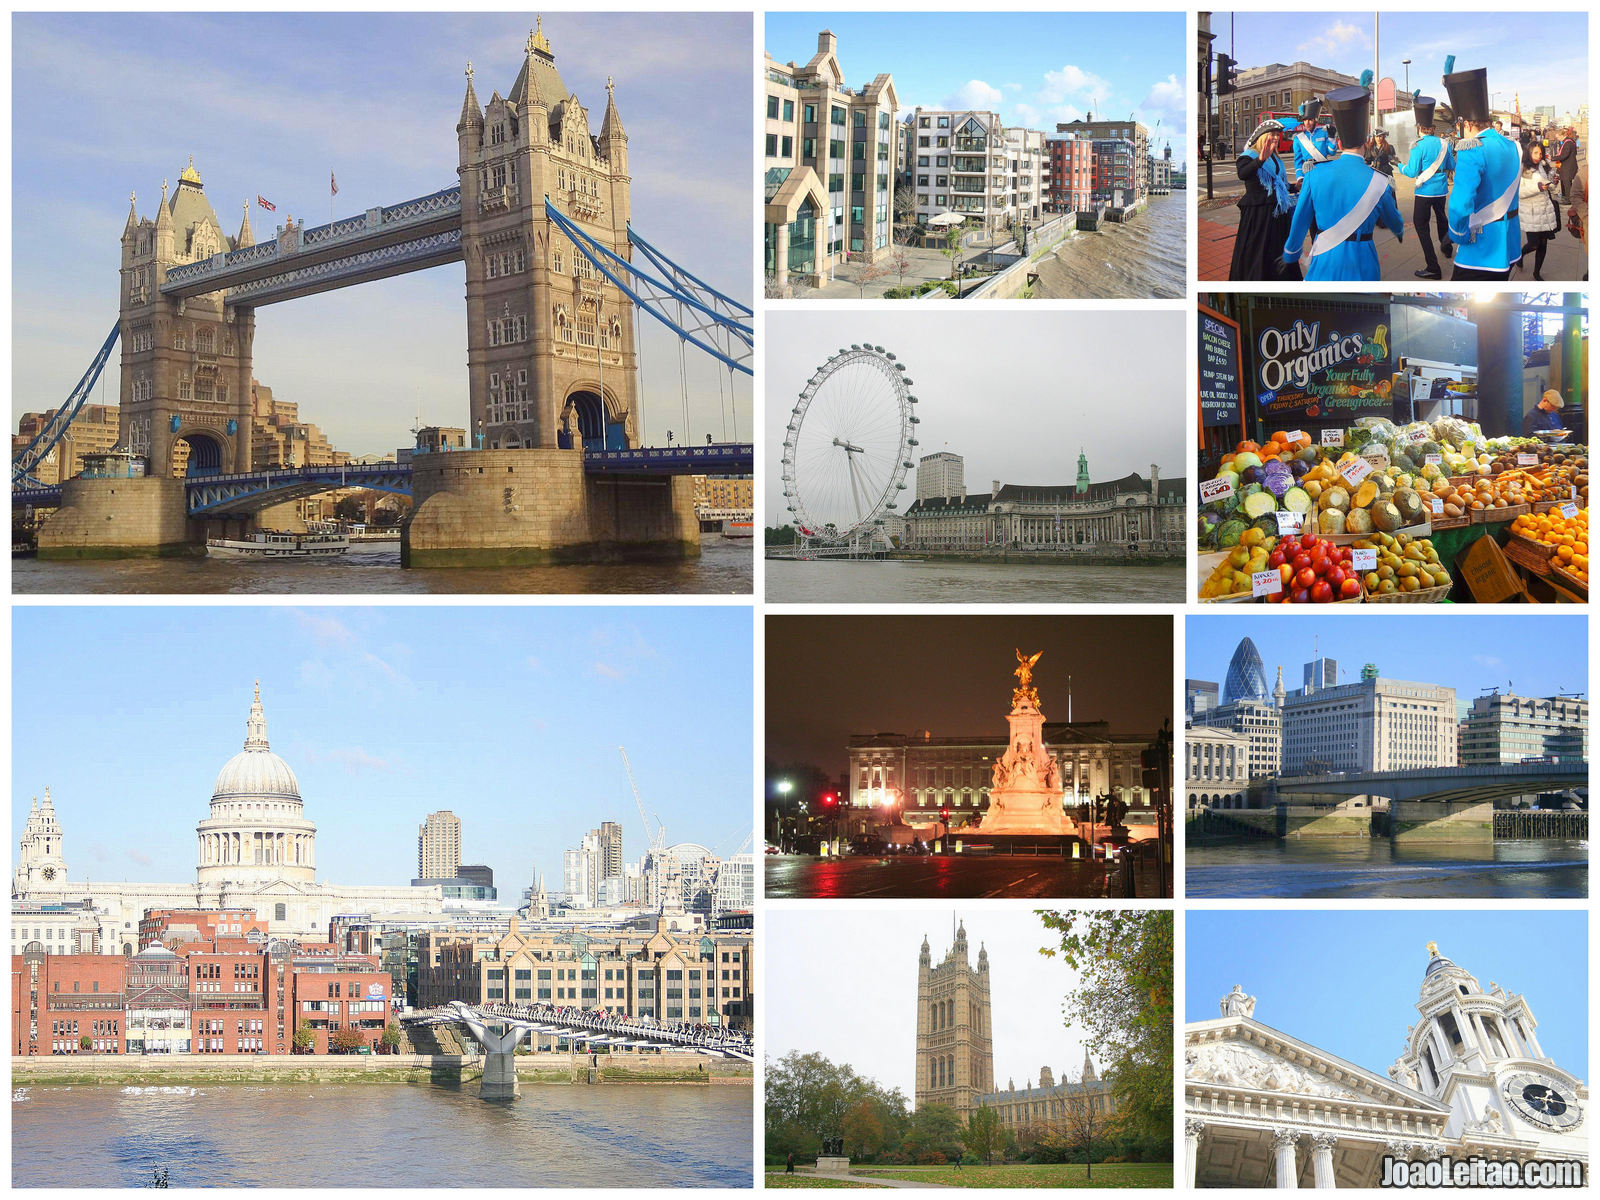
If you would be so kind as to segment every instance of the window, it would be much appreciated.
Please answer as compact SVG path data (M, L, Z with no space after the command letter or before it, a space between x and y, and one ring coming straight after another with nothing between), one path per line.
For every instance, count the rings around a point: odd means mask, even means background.
M767 98L767 112L766 114L768 119L777 119L779 115L779 97L770 95Z
M817 106L813 103L806 103L803 108L803 120L808 123L815 123L817 118Z
M830 106L830 123L835 126L843 127L846 123L845 116L845 111L842 107L836 106Z
M281 922L286 921L287 917L286 912L286 903L276 903L274 909L274 920Z
M781 138L781 157L787 158L792 157L793 149L793 140L791 136L786 135Z
M783 102L783 120L788 121L792 121L794 116L794 103L792 99L785 99Z
M769 133L765 138L765 152L767 157L777 157L778 135Z

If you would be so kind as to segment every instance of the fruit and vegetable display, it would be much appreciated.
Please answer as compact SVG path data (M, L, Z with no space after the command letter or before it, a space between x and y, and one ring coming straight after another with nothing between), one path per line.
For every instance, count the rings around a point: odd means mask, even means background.
M1535 544L1547 556L1550 568L1569 576L1587 592L1589 559L1588 536L1588 508L1580 507L1573 516L1567 518L1559 508L1536 514L1525 514L1514 519L1511 525L1512 535Z
M1586 583L1587 448L1526 438L1486 438L1477 423L1453 417L1402 425L1370 416L1336 432L1279 431L1260 442L1244 440L1222 458L1214 478L1201 484L1197 539L1200 550L1222 556L1207 566L1201 599L1244 599L1250 593L1252 576L1267 568L1291 565L1303 555L1294 546L1323 549L1302 586L1299 566L1273 601L1328 602L1341 599L1438 600L1448 594L1453 578L1429 535L1474 523L1503 525L1571 500L1583 513L1583 577ZM1370 551L1377 564L1356 572L1347 557L1351 550ZM1354 584L1352 595L1343 595L1346 580Z
M1320 604L1341 601L1359 601L1363 593L1363 585L1352 564L1352 547L1335 545L1309 532L1294 538L1282 538L1267 558L1268 570L1276 568L1280 577L1281 591L1263 597L1269 602L1304 603Z

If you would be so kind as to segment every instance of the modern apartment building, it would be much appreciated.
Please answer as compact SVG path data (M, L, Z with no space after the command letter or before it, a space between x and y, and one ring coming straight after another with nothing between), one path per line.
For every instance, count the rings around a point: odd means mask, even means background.
M1385 679L1369 664L1359 682L1324 689L1306 688L1285 698L1282 711L1283 775L1329 772L1402 770L1436 766L1454 766L1457 762L1457 724L1454 689L1431 684Z
M904 173L915 199L917 223L926 227L933 219L950 215L976 222L989 233L1009 228L1014 221L1037 221L1042 214L1045 167L1044 135L1036 131L1004 127L996 111L956 111L918 108L906 116L911 150Z
M1093 203L1094 185L1094 145L1093 140L1069 133L1045 134L1046 162L1045 206L1047 212L1062 213L1086 209Z
M452 879L458 877L461 863L461 822L450 810L442 810L428 814L419 829L418 844L418 878L425 880L440 879Z
M764 77L764 255L769 287L784 295L795 280L817 283L848 258L875 260L891 246L898 140L896 121L898 102L891 76L883 73L855 92L848 87L837 56L837 37L826 29L819 34L817 52L804 66L778 62L767 53Z
M1056 125L1057 134L1071 134L1096 142L1127 142L1127 151L1109 145L1106 149L1107 161L1103 169L1099 162L1101 151L1096 149L1097 171L1103 171L1106 178L1127 179L1127 184L1118 184L1134 189L1130 202L1145 198L1150 188L1149 148L1149 129L1141 123L1129 120L1114 121L1082 119Z
M922 456L918 462L916 473L916 499L959 497L965 495L964 472L964 458L960 455L945 451Z

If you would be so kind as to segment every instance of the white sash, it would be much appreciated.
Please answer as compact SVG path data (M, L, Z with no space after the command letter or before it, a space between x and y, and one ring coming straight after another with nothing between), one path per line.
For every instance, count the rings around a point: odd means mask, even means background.
M1469 219L1469 230L1475 233L1485 226L1501 219L1508 213L1511 205L1518 193L1520 181L1519 171L1505 191L1486 207L1473 213Z
M1441 139L1441 146L1436 159L1415 179L1415 185L1419 186L1425 183L1434 176L1441 167L1448 152L1448 147Z
M1330 161L1311 141L1307 134L1302 132L1296 135L1296 141L1306 152L1307 156L1317 163Z
M1340 220L1332 227L1319 233L1311 247L1310 256L1314 257L1329 251L1355 233L1377 205L1390 185L1390 180L1380 172L1373 171L1366 189L1357 204Z

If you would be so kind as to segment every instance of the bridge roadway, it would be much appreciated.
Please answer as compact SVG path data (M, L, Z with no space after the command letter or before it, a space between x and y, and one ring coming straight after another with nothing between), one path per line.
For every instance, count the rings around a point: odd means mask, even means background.
M1278 778L1252 782L1246 790L1251 799L1258 797L1270 803L1272 797L1307 804L1334 804L1362 795L1385 798L1393 802L1461 803L1490 801L1520 795L1588 786L1587 762L1559 762L1420 768L1406 771L1352 772Z
M546 1005L469 1005L454 1001L449 1006L403 1014L403 1021L426 1024L465 1023L488 1052L500 1052L499 1046L489 1047L484 1036L488 1025L534 1033L565 1036L595 1046L605 1045L620 1048L675 1049L750 1062L754 1059L753 1040L746 1034L714 1027L663 1026L644 1020L620 1017L607 1012ZM506 1041L503 1035L493 1035L489 1040ZM520 1037L505 1042L513 1047Z
M191 476L185 480L188 511L192 517L243 515L301 497L344 488L364 488L402 495L411 495L411 467L407 464L376 464L364 466L320 466L257 471L236 474ZM753 473L753 443L717 443L702 445L585 452L584 466L587 473L622 476L651 476L697 474L743 475ZM60 507L61 485L13 488L13 506Z

